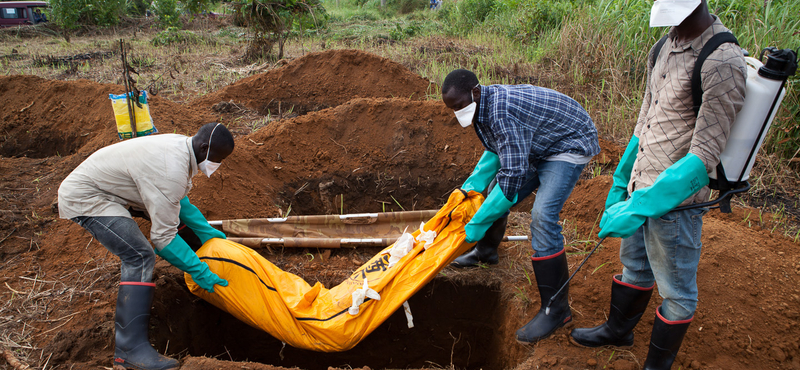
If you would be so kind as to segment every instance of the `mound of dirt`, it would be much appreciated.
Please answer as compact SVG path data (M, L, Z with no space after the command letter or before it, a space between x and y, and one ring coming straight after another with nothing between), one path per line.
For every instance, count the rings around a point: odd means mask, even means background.
M114 117L108 97L109 93L121 92L121 87L114 85L104 85L89 81L68 82L47 80L34 76L9 76L0 78L0 132L4 133L0 139L0 155L7 157L23 157L42 158L54 156L67 156L75 153L82 147L95 139L101 140L95 147L101 147L110 143L108 139L115 135Z
M89 153L118 141L115 120L108 94L120 94L124 92L122 85L102 84L86 80L70 81L47 80L34 76L18 76L0 76L0 156L42 158L54 156L63 157L80 152ZM148 102L156 128L163 133L179 133L191 135L202 124L215 121L215 117L207 113L194 111L170 101L151 95Z
M279 68L243 79L216 92L208 94L193 101L193 105L201 107L209 107L220 102L232 101L264 114L291 111L300 114L342 104L354 98L383 98L400 97L417 100L425 99L431 82L413 73L400 64L384 58L357 50L329 50L321 52L310 53Z
M278 121L250 135L237 140L237 147L233 154L223 162L219 176L197 179L190 195L201 209L209 209L209 219L222 218L266 217L275 214L276 206L286 212L291 208L293 214L326 214L372 212L438 208L452 191L467 177L483 150L474 132L459 127L451 111L438 101L418 101L397 98L393 99L354 99L342 105L291 119Z

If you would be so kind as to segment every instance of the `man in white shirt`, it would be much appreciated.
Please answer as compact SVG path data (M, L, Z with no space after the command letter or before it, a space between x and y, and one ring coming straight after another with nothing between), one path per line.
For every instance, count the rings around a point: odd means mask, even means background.
M190 274L195 282L209 292L214 292L214 285L227 286L227 282L210 271L177 233L177 227L181 221L191 228L203 243L212 238L225 238L224 233L210 226L197 208L189 202L187 195L192 186L192 178L199 170L209 177L234 150L234 141L230 132L222 124L210 123L201 127L193 138L175 134L154 135L127 140L98 150L77 167L62 183L58 192L59 217L74 221L89 231L93 237L121 259L121 281L117 300L114 367L141 369L174 369L180 365L177 360L158 354L149 343L148 332L150 311L155 285L152 281L156 253L178 268ZM150 244L131 216L129 209L146 211L152 222L150 237L155 249Z

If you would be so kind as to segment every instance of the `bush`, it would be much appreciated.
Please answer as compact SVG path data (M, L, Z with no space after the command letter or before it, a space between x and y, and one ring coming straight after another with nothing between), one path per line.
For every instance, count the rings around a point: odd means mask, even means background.
M214 1L210 0L185 0L182 2L184 11L192 16L209 12L214 4Z
M159 23L165 28L182 28L182 23L180 19L180 12L178 8L177 0L155 0L153 3L155 13L158 17Z
M399 41L420 34L423 29L423 25L418 21L410 21L404 28L400 23L396 24L395 29L390 31L390 38Z
M51 0L50 5L52 9L53 21L60 26L68 30L77 28L81 25L112 26L118 24L122 15L124 15L126 8L126 4L124 0Z

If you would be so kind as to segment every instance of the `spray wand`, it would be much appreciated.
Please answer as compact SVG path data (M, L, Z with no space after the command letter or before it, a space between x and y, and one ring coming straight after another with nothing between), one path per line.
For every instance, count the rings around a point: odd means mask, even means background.
M567 280L550 299L545 309L545 314L549 315L550 311L550 307L557 297L569 283L575 275L587 261L598 248L607 237L603 237L603 238L599 240L595 246L591 251L584 259Z

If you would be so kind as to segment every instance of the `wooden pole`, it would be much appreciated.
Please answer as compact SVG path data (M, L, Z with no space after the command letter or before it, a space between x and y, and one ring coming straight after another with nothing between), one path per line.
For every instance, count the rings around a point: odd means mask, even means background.
M132 137L137 137L136 120L135 109L132 101L133 97L132 85L130 83L130 79L129 70L127 62L127 53L124 44L124 40L120 38L120 51L123 70L123 82L125 89L126 102L128 107L129 119L132 132Z

